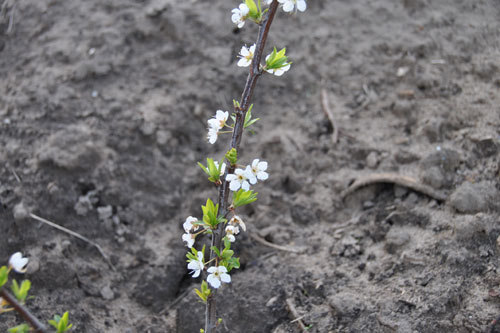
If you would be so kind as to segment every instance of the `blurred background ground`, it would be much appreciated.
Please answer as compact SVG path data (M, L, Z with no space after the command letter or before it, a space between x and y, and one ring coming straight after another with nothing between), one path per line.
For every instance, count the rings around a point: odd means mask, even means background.
M301 332L290 309L291 303L311 332L483 332L500 313L499 249L500 95L499 63L500 49L500 6L497 1L409 0L310 0L306 12L291 16L280 11L272 27L267 49L286 47L293 65L283 77L262 76L254 95L254 115L263 119L255 125L256 134L245 133L240 156L245 163L259 157L269 162L270 179L256 187L261 199L242 214L251 231L273 243L305 250L301 254L279 251L256 242L248 234L240 235L236 248L243 266L232 274L233 283L222 288L220 307L225 332ZM247 70L236 67L237 55L243 44L252 45L258 28L249 24L238 32L229 18L238 1L109 0L105 1L7 0L0 17L0 261L5 263L12 252L23 251L31 260L27 276L33 283L29 306L40 319L68 310L76 332L199 332L204 310L190 290L200 283L187 274L181 224L188 215L201 216L201 206L208 196L217 197L195 163L209 156L220 158L229 144L223 136L214 147L206 142L206 121L218 109L229 110L243 88ZM441 195L441 199L389 182L363 187L344 198L340 194L359 178L382 173L408 177ZM112 271L94 247L23 216L28 211L71 229L99 243L117 269ZM332 143L333 128L321 104L321 90L328 95L339 131L339 141ZM1 332L19 320L11 313L2 315Z

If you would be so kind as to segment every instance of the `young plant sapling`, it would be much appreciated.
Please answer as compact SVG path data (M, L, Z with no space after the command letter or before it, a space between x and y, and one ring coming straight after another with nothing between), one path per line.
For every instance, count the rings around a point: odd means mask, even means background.
M268 163L255 157L249 165L241 165L239 151L243 131L260 119L252 117L253 104L250 103L257 80L264 72L280 77L291 68L285 48L278 50L275 46L270 54L266 56L264 64L260 64L272 22L279 7L285 12L293 13L306 11L306 0L246 0L232 11L231 20L239 28L243 28L248 20L259 26L257 41L249 47L244 44L239 52L237 66L242 67L250 67L246 83L240 101L233 100L234 113L230 116L228 111L217 110L214 116L207 121L208 126L207 139L210 144L214 144L222 134L231 133L230 148L219 161L207 157L207 165L198 164L218 190L218 200L215 204L209 197L202 209L202 219L190 216L183 223L184 233L182 239L190 250L187 254L188 267L193 278L203 276L202 286L194 291L205 305L205 328L200 332L208 333L215 332L222 319L217 319L216 302L216 294L218 289L232 281L231 271L240 267L239 258L235 257L230 245L236 241L240 230L246 231L246 226L241 217L236 214L237 208L251 203L257 200L257 193L251 187L261 181L265 181L270 176L267 172ZM211 240L208 252L204 244L200 251L195 248L196 238L201 235L211 235Z

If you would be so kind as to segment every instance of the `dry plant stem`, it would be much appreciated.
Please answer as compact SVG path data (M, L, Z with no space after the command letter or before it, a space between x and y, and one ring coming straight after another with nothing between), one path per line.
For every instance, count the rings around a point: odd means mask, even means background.
M270 6L267 14L259 25L259 29L254 56L242 95L239 108L235 108L236 118L231 140L231 148L235 148L238 152L244 128L244 121L246 113L249 107L254 88L258 78L262 73L260 66L263 51L271 25L278 7L278 1L274 0ZM216 289L212 289L212 293L207 300L205 316L205 333L211 333L216 331L216 324L217 320L216 309ZM218 215L227 216L228 212L229 190L229 183L224 179L228 173L234 173L235 166L230 166L223 177L222 182L219 188L219 196L218 200L219 208ZM222 240L224 225L222 222L213 233L211 245L220 248L222 244ZM210 260L215 259L215 254L211 249L210 254Z
M323 109L327 116L327 117L332 125L333 129L332 137L332 141L335 145L336 144L338 140L338 128L336 120L333 112L331 108L330 107L330 103L327 91L323 88L321 91L321 101Z
M46 326L42 323L26 309L23 305L19 303L15 297L2 288L0 288L0 296L8 302L34 329L34 332L44 333L48 332Z
M107 263L112 269L114 271L116 271L115 267L112 264L109 258L98 244L83 236L73 231L59 225L53 222L47 220L41 217L31 213L30 212L29 216L34 219L61 231L62 231L79 239L90 244L96 248Z
M305 325L302 320L303 316L300 316L296 309L294 304L292 300L289 298L287 298L286 301L287 306L290 312L294 318L295 319L291 321L293 322L297 322L303 332L307 332L307 329Z
M345 190L340 195L343 201L348 195L354 193L358 189L362 187L378 183L392 183L400 186L409 188L417 192L419 192L439 201L446 201L447 195L419 182L415 179L411 177L397 174L389 173L383 173L381 174L371 174L367 176L362 177L358 179L351 185Z

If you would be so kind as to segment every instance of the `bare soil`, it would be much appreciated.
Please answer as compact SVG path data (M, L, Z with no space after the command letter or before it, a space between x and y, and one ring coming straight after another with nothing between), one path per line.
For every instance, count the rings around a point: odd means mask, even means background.
M222 332L301 332L290 303L310 332L485 332L500 313L499 238L500 232L500 78L500 3L495 0L358 0L310 0L305 14L293 15L278 12L267 46L286 47L294 65L281 79L268 75L260 79L254 97L254 115L263 119L243 139L242 162L258 158L269 161L270 179L257 187L261 200L241 213L250 229L235 244L243 266L232 274L233 282L219 291ZM6 262L11 253L22 250L31 260L27 276L34 284L29 306L40 319L68 310L76 332L200 332L204 309L191 290L200 283L187 274L181 224L188 215L200 216L203 202L217 195L195 163L209 156L220 158L229 144L224 136L213 146L206 142L206 121L218 109L231 110L232 99L239 99L247 71L236 66L238 52L243 44L253 44L258 28L249 24L241 31L235 30L229 16L237 1L109 0L18 0L9 2L0 18L0 262ZM25 216L29 211L98 242L117 269L113 271L94 247ZM383 173L408 179L435 192L437 196L391 181L370 182L342 196L354 181ZM339 130L339 141L332 142L332 126L321 105L321 90L326 90ZM277 250L255 241L253 233L275 244L303 251L298 253ZM10 312L1 316L1 332L20 320Z

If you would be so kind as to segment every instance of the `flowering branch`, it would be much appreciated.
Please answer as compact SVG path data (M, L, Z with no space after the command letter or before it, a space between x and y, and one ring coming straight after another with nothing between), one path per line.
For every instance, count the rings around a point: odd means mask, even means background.
M230 146L238 151L244 128L244 122L246 113L250 105L250 103L257 80L262 73L260 66L263 52L269 31L278 7L278 1L274 0L269 7L268 15L264 18L260 24L258 36L256 43L255 53L241 98L240 106L235 107L236 117ZM207 300L205 318L205 333L210 333L212 329L216 329L216 301L215 297L216 293L215 291ZM227 216L229 212L228 208L229 192L229 183L224 176L219 191L219 215ZM220 224L217 229L212 235L212 246L220 247L223 234L224 224ZM234 173L236 167L230 166L225 175ZM214 251L210 251L210 260L215 257Z
M241 230L246 231L246 226L242 219L234 213L236 209L257 200L257 193L249 189L259 181L268 179L267 162L254 159L251 165L241 166L239 162L239 148L244 130L260 119L252 117L252 106L251 101L257 80L265 72L280 76L290 69L291 64L288 60L285 47L279 51L275 48L265 59L265 63L261 64L263 52L272 22L280 4L285 12L302 11L306 9L306 0L246 0L233 10L231 20L241 29L247 20L251 20L259 26L258 36L255 44L249 47L243 46L238 56L240 60L236 63L240 67L250 67L246 82L240 101L233 100L234 112L231 116L233 123L228 123L229 111L217 110L216 115L208 121L208 143L215 144L219 134L232 133L229 150L219 162L207 157L207 166L197 163L219 190L217 205L210 198L202 208L204 218L200 220L190 215L182 225L186 233L181 237L191 251L187 253L188 268L195 279L205 270L208 274L196 293L206 305L204 333L215 332L222 319L217 320L216 303L217 290L225 283L231 283L230 270L240 267L239 258L235 257L231 245ZM211 234L211 240L209 257L205 261L205 245L201 251L194 248L196 237L203 234ZM232 191L232 202L229 206L230 191ZM270 6L263 10L262 5Z

